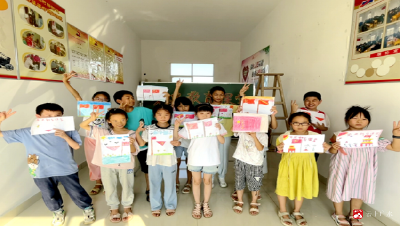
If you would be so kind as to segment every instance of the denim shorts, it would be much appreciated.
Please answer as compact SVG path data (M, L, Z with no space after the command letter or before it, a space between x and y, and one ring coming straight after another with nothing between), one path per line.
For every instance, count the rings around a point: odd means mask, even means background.
M216 166L194 166L188 165L188 170L192 172L202 172L207 174L211 174L213 175L217 173L218 172L218 168L217 164Z
M187 159L188 155L187 148L180 146L175 146L174 148L176 153L176 157L181 159L183 152L186 157Z

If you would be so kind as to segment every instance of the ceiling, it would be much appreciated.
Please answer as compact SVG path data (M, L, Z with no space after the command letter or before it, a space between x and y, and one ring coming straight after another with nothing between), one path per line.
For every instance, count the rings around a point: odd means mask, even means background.
M280 0L106 0L115 13L123 17L123 20L139 35L142 40L185 40L208 41L241 41L267 14L273 10Z

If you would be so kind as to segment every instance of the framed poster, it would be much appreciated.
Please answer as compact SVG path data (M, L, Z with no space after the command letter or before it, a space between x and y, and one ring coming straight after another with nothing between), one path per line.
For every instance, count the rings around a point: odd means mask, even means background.
M117 79L116 83L123 84L124 84L123 73L123 55L120 53L116 51L114 52L115 56L115 60L117 69Z
M104 69L104 60L105 56L104 51L104 44L91 36L89 36L89 53L90 51L89 58L89 71L91 80L101 81L106 82L106 77Z
M240 74L240 82L250 83L254 83L257 84L258 78L257 74L260 73L268 73L269 67L269 53L270 47L268 46L249 57L243 60L242 62ZM264 86L268 86L268 77L265 77Z
M89 72L89 35L72 25L68 23L68 36L69 52L71 64L71 70L77 72L77 78L86 79L90 79Z
M105 45L105 68L106 80L107 82L116 83L116 82L118 78L118 70L117 72L118 67L116 63L115 55L115 51L111 48L109 46Z
M14 0L13 3L14 18L16 34L16 45L18 52L19 70L20 78L30 80L57 81L62 82L63 74L69 70L68 52L66 48L67 46L67 38L65 33L67 28L66 23L65 10L54 2L50 0Z
M400 1L394 0L378 0L372 1L354 0L354 7L351 33L348 57L348 64L346 70L345 84L400 81L400 76L399 72L400 68Z
M17 79L17 69L15 57L16 57L14 37L13 22L11 5L10 0L2 0L0 3L0 77L7 78L12 78Z

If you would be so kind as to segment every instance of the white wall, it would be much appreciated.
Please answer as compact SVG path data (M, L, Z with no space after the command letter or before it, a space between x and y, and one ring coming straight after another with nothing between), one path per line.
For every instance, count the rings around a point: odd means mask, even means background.
M315 90L321 92L323 101L319 108L329 114L332 125L328 132L328 138L334 132L345 128L343 120L346 109L353 105L371 106L372 121L369 128L374 129L384 129L383 136L391 140L392 122L399 119L400 106L396 100L398 96L399 83L386 83L355 85L344 85L345 68L346 68L353 7L354 1L340 0L334 2L310 0L299 1L295 0L283 0L264 20L260 22L242 42L241 49L241 60L267 46L271 45L270 58L270 72L284 72L283 83L286 103L290 105L290 100L294 99L301 103L305 92ZM400 194L398 190L400 183L397 175L400 170L400 153L388 152L379 154L379 168L375 203L371 207L386 214L391 210L395 222L400 223L400 212L396 200L400 200ZM328 178L329 154L321 157L318 162L320 174Z
M72 84L81 94L84 100L90 100L92 94L97 91L103 90L109 92L111 96L117 91L123 89L134 91L140 79L141 66L140 59L140 40L132 30L120 20L121 18L118 14L114 12L110 4L105 3L93 0L88 1L72 0L65 1L59 0L55 1L66 9L67 21L97 38L118 51L124 55L124 74L125 84L121 85L73 79ZM76 100L71 96L62 83L31 81L25 81L0 79L0 110L3 111L11 108L18 113L2 123L2 130L8 130L21 128L30 126L35 116L35 109L37 105L47 102L52 102L57 103L64 107L65 111L65 115L71 115L76 116ZM0 198L1 202L0 209L0 216L27 200L39 191L31 178L26 162L27 160L24 146L21 144L6 144L4 140L0 138ZM85 158L83 148L79 150L75 151L75 158L78 164L84 162ZM80 118L76 118L76 127L79 126ZM113 106L116 106L113 100Z
M239 78L240 64L240 42L199 41L168 41L142 40L141 45L142 60L142 78L151 81L156 81L160 78L162 82L171 82L170 71L170 63L204 63L214 64L214 82L237 82ZM143 76L144 72L147 76Z

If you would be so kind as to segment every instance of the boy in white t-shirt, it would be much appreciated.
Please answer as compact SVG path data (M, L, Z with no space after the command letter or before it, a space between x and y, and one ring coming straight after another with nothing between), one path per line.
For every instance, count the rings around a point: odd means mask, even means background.
M190 157L188 160L188 169L192 172L193 182L193 194L195 201L195 206L191 216L196 219L201 219L201 209L203 209L203 214L205 218L210 218L213 214L208 203L211 195L212 185L211 183L212 175L218 171L218 166L220 163L220 157L218 143L224 143L224 136L227 132L221 124L217 123L215 127L219 129L219 135L212 137L207 137L192 139L191 140L188 150ZM194 107L196 115L199 120L210 119L214 109L210 104L200 104ZM175 122L174 137L178 136L184 139L188 138L186 127L179 131L179 126L182 121L178 119ZM200 202L200 195L201 175L202 171L204 175L204 200L202 206Z

